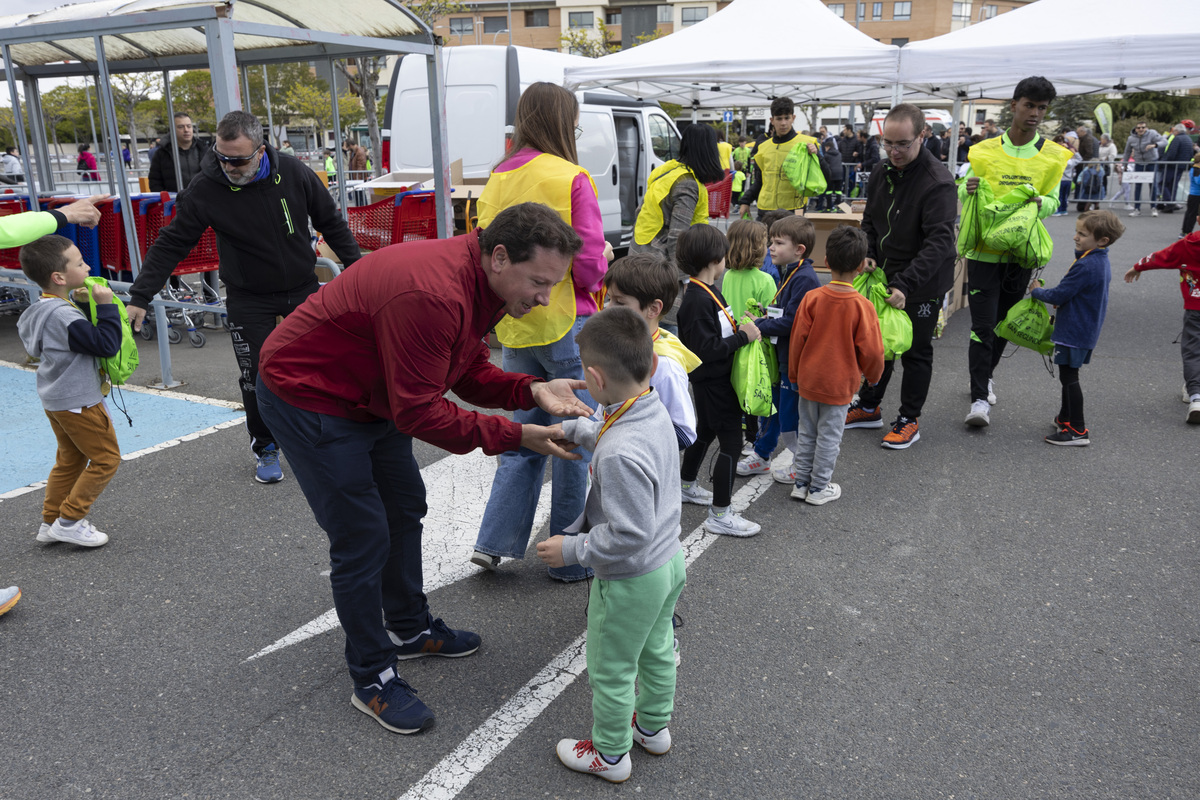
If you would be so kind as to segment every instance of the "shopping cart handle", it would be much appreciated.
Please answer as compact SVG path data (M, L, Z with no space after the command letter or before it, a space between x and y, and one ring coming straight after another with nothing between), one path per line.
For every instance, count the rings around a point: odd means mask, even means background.
M332 259L318 256L315 261L315 268L323 267L329 270L332 276L336 277L341 273L342 269L340 265Z

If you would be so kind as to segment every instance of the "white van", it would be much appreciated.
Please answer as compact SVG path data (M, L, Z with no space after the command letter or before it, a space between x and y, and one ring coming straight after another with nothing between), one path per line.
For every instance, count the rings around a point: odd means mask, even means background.
M926 123L932 127L934 133L939 136L954 124L953 120L949 112L938 109L923 109ZM875 111L870 124L870 134L882 136L882 128L889 109Z
M463 178L486 178L504 154L520 93L533 82L546 81L561 85L565 66L589 62L582 57L515 46L476 45L442 49L446 89L445 103L450 162L462 159ZM679 154L679 133L673 121L658 104L641 101L611 90L579 91L581 133L576 142L581 165L589 171L597 187L606 238L618 251L631 243L633 223L651 170ZM381 132L388 166L391 171L428 170L433 166L425 56L405 55L393 72L384 116L389 125Z

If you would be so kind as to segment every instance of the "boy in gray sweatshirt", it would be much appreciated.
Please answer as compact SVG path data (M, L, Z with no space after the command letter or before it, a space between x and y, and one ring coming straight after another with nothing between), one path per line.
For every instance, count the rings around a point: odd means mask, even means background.
M37 389L58 443L56 462L48 477L43 508L43 522L37 535L38 542L60 541L88 547L101 547L109 538L85 518L97 498L115 474L120 462L120 452L113 424L104 403L104 394L96 359L115 356L121 347L122 332L119 312L108 287L93 287L92 294L97 304L98 323L94 325L70 299L72 291L82 288L90 270L77 247L67 238L50 234L25 245L20 252L21 270L42 289L41 298L22 313L17 328L26 352L38 359Z
M588 389L603 406L604 420L577 418L562 423L566 438L592 451L591 482L582 516L568 529L579 536L554 536L536 546L539 557L551 567L577 563L595 570L588 603L587 664L594 720L591 740L561 739L557 746L558 757L568 768L623 783L631 773L630 748L635 741L651 754L662 755L671 748L668 726L674 706L676 671L673 648L672 615L686 579L684 556L679 542L681 498L678 488L679 455L671 416L648 383L656 358L646 322L630 308L611 307L593 315L576 336Z

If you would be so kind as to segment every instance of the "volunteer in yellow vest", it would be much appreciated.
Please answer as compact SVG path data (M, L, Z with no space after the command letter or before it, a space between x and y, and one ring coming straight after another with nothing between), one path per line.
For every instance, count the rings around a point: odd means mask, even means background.
M589 315L597 311L593 293L600 289L613 250L605 241L596 189L587 171L578 165L576 142L580 110L575 94L559 86L541 81L529 86L518 101L510 150L493 171L478 203L479 225L484 228L505 208L530 200L552 207L583 239L583 247L562 280L551 288L549 305L533 307L519 319L504 317L496 326L496 333L503 347L502 364L505 371L523 373L549 380L559 378L584 379L575 337ZM524 558L544 477L546 456L524 448L502 453L471 561L491 571L503 557ZM588 457L578 461L554 460L550 535L562 534L583 512L587 483ZM514 423L549 425L562 421L538 409L514 412ZM581 580L591 574L579 565L548 569L551 577L565 581ZM597 404L584 390L577 396L592 408Z
M711 126L704 124L691 124L682 133L679 156L655 169L649 177L646 194L637 214L630 252L651 252L662 256L677 269L675 255L676 243L681 233L696 224L708 224L709 203L705 185L722 180L725 174L719 163L717 133ZM688 279L687 274L679 270L681 289L672 308L663 315L659 325L676 334L676 316L683 291Z
M727 173L731 171L732 167L732 154L734 149L732 145L726 141L725 133L721 130L717 130L717 145L719 156L720 165L723 171Z
M795 119L793 102L788 98L776 98L771 105L773 136L755 146L751 154L753 169L750 188L742 194L739 216L749 213L750 204L757 200L757 216L760 222L767 212L775 210L793 210L797 213L802 213L809 199L798 193L783 172L783 163L794 147L800 142L806 142L810 153L818 154L817 139L799 134L792 128Z
M1030 183L1038 194L1029 201L1039 205L1038 218L1043 219L1052 215L1059 206L1058 190L1064 169L1072 154L1067 149L1042 137L1037 131L1057 91L1045 77L1033 76L1022 80L1016 87L1011 104L1013 119L1011 127L1001 136L983 140L970 148L968 155L970 167L959 191L960 201L976 192L983 178L997 199L1018 186ZM1009 255L989 250L980 244L959 241L960 252L966 252L969 290L968 299L972 322L968 354L972 405L965 421L969 426L982 427L990 424L990 406L996 402L993 385L993 373L1008 342L994 333L995 326L1024 295L1030 283L1029 271L1017 265Z

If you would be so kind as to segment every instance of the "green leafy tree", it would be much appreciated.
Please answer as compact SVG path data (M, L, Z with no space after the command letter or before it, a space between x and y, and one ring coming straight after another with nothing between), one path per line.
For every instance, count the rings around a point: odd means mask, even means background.
M282 103L296 119L310 119L317 132L319 145L325 131L334 128L333 109L329 91L311 84L290 86L283 94ZM358 100L348 92L338 94L339 116L337 127L343 129L362 117L362 107Z
M594 35L591 28L571 28L559 37L563 49L567 52L591 58L597 58L621 50L620 43L612 38L606 25L601 21L597 21Z
M338 69L346 78L353 93L358 96L366 119L371 148L371 162L377 176L381 173L382 163L379 115L376 106L376 98L379 75L385 64L385 57L381 56L355 58L335 62Z
M657 28L634 37L631 47L635 47L661 38L667 34L661 29Z
M214 131L216 126L215 106L210 73L206 70L190 70L171 77L172 108L175 113L187 113L198 131Z
M1118 99L1108 100L1118 120L1137 116L1149 120L1179 120L1185 118L1193 118L1200 110L1200 98L1192 95L1179 95L1162 92L1131 92Z
M1091 126L1098 131L1098 126L1094 117L1094 110L1098 104L1104 100L1103 95L1093 94L1087 95L1071 95L1058 97L1051 103L1048 115L1058 123L1056 132L1063 132L1076 129L1082 122L1091 122Z
M436 21L452 14L461 13L466 10L466 6L453 0L425 0L425 2L412 2L412 0L402 0L402 4L418 18L432 29Z
M59 140L59 127L76 116L83 98L82 91L73 89L68 86L61 86L41 94L41 105L44 123L51 138L55 151L60 156L63 152Z

